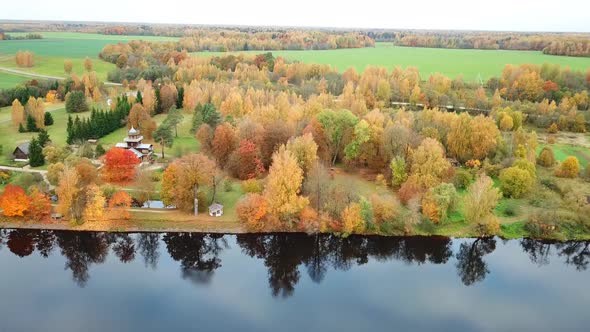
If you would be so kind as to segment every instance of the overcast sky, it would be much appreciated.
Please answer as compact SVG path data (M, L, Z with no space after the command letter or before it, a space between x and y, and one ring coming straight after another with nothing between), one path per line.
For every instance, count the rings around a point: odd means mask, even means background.
M130 1L126 0L101 0L95 1L73 0L29 0L25 1L3 0L0 19L62 20L87 21L136 22L210 24L297 26L360 28L392 28L488 30L535 31L573 31L590 32L590 0L497 0L489 1L457 0L407 0L403 1L381 0L346 0L334 1L310 0L273 1L265 0L209 0L205 1L153 0Z

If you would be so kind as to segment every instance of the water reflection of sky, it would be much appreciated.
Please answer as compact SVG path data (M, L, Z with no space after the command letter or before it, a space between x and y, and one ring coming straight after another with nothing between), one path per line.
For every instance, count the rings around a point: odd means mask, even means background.
M229 249L222 249L217 258L221 265L211 273L182 269L181 263L170 258L165 242L160 241L157 268L146 267L139 252L130 263L122 263L111 249L103 264L90 264L87 283L82 288L72 280L72 271L64 268L66 260L57 246L46 259L37 252L23 258L11 253L5 242L0 248L0 331L49 331L211 330L266 331L341 331L428 330L447 331L548 330L584 330L590 321L587 311L590 299L587 283L589 271L576 271L576 266L563 264L565 258L557 256L555 247L549 256L549 264L540 266L532 262L517 241L496 241L494 251L483 256L489 272L483 280L466 287L458 275L456 254L464 240L452 240L452 255L445 264L409 263L394 258L379 260L370 257L368 263L360 265L353 263L348 270L335 270L329 265L321 283L312 282L305 265L300 264L297 269L298 279L288 297L281 291L275 297L269 283L269 263L262 259L247 255L234 236L225 236Z

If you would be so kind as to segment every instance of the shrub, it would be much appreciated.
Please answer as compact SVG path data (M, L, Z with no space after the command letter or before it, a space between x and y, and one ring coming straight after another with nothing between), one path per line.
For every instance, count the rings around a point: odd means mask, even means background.
M382 174L377 174L377 175L375 179L375 183L379 186L385 187L387 186L387 182L384 175Z
M488 215L477 221L476 226L476 230L479 236L492 236L497 234L500 230L500 225L497 219L494 215Z
M559 177L570 178L574 178L578 176L579 170L580 169L579 162L577 158L572 156L569 156L562 162L559 168L555 173L555 175Z
M233 188L232 182L225 179L223 182L223 188L225 192L230 192L234 189Z
M413 198L418 198L422 195L422 190L416 179L414 175L406 180L400 188L398 192L399 197L402 203L405 205Z
M389 222L395 219L399 213L399 202L393 197L384 196L376 195L372 195L370 199L373 211L373 218L376 224L381 224L385 222Z
M555 144L556 142L556 137L554 135L550 135L549 137L548 135L547 142L549 144Z
M395 157L390 164L390 169L392 173L392 187L396 188L403 184L408 179L407 170L407 165L405 159L401 157Z
M475 159L470 159L465 163L465 167L466 166L470 168L479 168L481 166L481 162L479 160Z
M551 124L547 130L548 133L553 134L557 133L559 130L559 129L556 123L555 122Z
M460 168L456 170L455 176L453 182L456 188L461 189L466 189L472 182L474 178L474 176L472 172L468 170Z
M241 182L241 188L244 193L261 193L263 189L261 183L256 179L250 179Z
M537 160L537 164L538 164L544 167L550 167L554 166L556 162L554 154L551 148L548 147L544 147L541 152Z
M520 207L519 206L516 202L510 201L504 204L503 211L502 211L504 216L511 217L518 215L520 211Z
M449 214L454 210L457 199L457 195L455 187L452 184L444 183L429 189L424 196L422 200L422 206L423 214L436 223L447 220Z
M486 175L491 176L489 177L494 177L498 176L502 168L501 166L497 164L492 164L489 160L485 159L483 163L482 168Z
M237 215L240 221L245 224L247 228L254 230L262 230L265 225L264 220L266 216L268 208L268 204L266 200L262 195L258 194L248 194L244 197L237 203L236 208Z
M300 211L298 228L302 231L306 232L308 234L313 234L317 233L321 231L321 225L318 214L316 210L308 206L309 207L305 207L301 212Z
M501 189L505 196L510 197L516 198L520 198L531 190L534 183L534 178L525 170L515 166L513 166L502 171L500 175L500 185Z
M570 218L562 213L557 213L553 211L544 210L544 211L535 213L529 216L524 226L525 230L534 238L547 237L553 237L558 230L558 226L556 220L564 221Z
M105 154L107 152L101 144L98 144L95 149L96 158L97 157L99 157Z

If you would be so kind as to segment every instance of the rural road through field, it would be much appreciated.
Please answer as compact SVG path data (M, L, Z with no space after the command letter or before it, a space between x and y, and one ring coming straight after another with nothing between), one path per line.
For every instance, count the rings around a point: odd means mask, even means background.
M24 71L13 69L0 67L0 71L21 75L32 77L42 78L46 79L63 80L66 78L62 77L61 77L46 75L31 73ZM120 86L123 84L118 83L108 82L104 82L105 85L116 86Z

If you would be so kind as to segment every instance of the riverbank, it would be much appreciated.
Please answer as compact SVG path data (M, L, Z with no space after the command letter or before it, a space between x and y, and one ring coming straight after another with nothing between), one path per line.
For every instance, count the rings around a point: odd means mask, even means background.
M61 230L87 232L144 233L199 233L222 234L279 233L303 233L298 229L275 229L251 231L242 225L239 221L216 218L205 215L201 215L197 217L176 211L162 210L141 211L137 210L131 210L132 219L126 220L106 220L98 222L89 222L79 225L66 220L53 220L45 222L33 222L20 219L8 218L0 216L0 229L25 229L48 230ZM387 234L380 232L366 232L356 235L372 235L397 237L402 236L441 236L457 238L477 238L481 237L474 226L461 222L434 224L425 222L416 226L412 233L406 234L398 232ZM540 236L536 236L527 231L523 222L517 221L509 223L502 224L499 232L495 235L503 239L517 239L530 238L542 240L563 241L577 241L590 240L590 234L583 233L578 229L572 229L570 224L564 224L562 231Z

